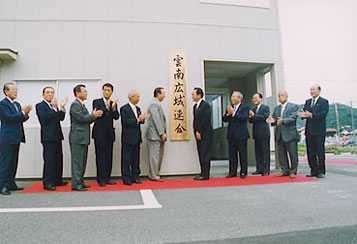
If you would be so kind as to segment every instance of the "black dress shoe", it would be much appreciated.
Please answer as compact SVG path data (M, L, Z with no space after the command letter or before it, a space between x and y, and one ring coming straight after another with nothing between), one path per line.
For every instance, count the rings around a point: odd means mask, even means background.
M128 186L132 186L132 183L130 182L123 182L123 184Z
M263 174L262 172L256 171L252 173L252 175L256 175Z
M209 180L209 177L199 176L198 176L193 179L195 180Z
M326 177L322 174L319 174L315 177L319 178L323 178Z
M132 180L132 183L138 184L142 184L142 181L139 179L134 179L136 180Z
M83 187L86 188L86 189L91 187L92 186L86 185L84 183Z
M8 187L3 187L0 192L1 195L11 195L10 191L9 191Z
M56 190L56 187L52 185L45 185L44 188L45 190L54 191Z
M25 189L22 187L16 187L18 186L10 188L8 189L11 191L20 191Z
M116 182L114 180L110 180L106 182L106 184L111 185L116 185Z
M64 186L68 185L68 182L62 181L64 182L62 182L58 184L55 185L57 186Z
M106 185L106 183L104 182L100 182L97 184L101 187L105 187Z
M241 174L240 177L241 179L245 179L246 178L246 174Z
M261 176L269 176L271 174L269 173L262 173Z
M310 175L306 175L306 177L317 177L317 175L315 174L308 174Z
M78 187L73 187L72 190L75 191L87 191L87 189L85 187L81 186L76 186Z
M233 175L229 174L224 178L230 178L237 177L237 175Z

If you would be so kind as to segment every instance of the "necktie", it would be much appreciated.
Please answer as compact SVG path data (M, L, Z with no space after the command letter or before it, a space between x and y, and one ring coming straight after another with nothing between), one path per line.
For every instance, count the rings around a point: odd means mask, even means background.
M13 104L15 108L16 112L20 111L19 110L16 104L16 102L13 103Z
M312 107L315 106L315 99L313 99L312 102Z
M281 112L280 117L283 118L283 114L285 109L285 105L281 105Z
M259 106L257 106L256 111L257 114L259 110Z

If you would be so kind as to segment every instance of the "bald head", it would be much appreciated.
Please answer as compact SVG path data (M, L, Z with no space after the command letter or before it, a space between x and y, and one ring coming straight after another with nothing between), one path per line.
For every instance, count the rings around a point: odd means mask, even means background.
M287 91L279 91L278 94L278 99L281 104L285 104L286 103L288 99L288 95Z
M318 97L320 94L321 90L321 86L317 84L313 84L315 85L311 86L310 91L311 96L314 98Z
M131 103L135 105L139 102L139 92L136 90L131 90L128 94L128 98Z

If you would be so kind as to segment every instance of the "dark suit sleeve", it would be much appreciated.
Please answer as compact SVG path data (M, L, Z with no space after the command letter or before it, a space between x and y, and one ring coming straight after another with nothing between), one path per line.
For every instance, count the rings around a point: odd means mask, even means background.
M203 111L202 112L202 116L201 123L198 125L197 130L200 133L205 130L205 129L209 123L211 119L211 109L208 103L205 103L205 106Z
M60 119L60 121L63 121L65 118L65 112L61 110L58 111L58 112Z
M117 106L116 104L114 112L111 108L110 111L110 113L111 115L114 120L118 120L120 116Z
M228 115L228 112L227 109L225 113L222 117L223 122L228 122L229 121L229 117L231 117L231 115Z
M91 123L95 121L95 117L91 114L83 114L81 110L81 105L74 103L73 103L71 107L70 112L72 116L73 120L74 120L79 123L84 124L86 124Z
M249 106L244 106L238 111L237 111L235 116L231 116L231 122L236 123L240 121L247 121L249 118Z
M253 116L253 117L249 120L253 122L260 121L264 121L269 117L270 111L269 107L267 106L263 106L265 107L262 107L260 111L263 113L258 113Z
M138 107L137 106L137 111L138 117L142 114L141 111L142 110ZM140 124L144 124L145 122L145 120L143 120L138 123Z
M28 116L25 116L23 112L20 110L16 113L11 113L9 108L6 104L0 103L0 115L1 119L8 123L13 124L20 122L25 122L28 118Z
M36 107L36 113L39 119L42 123L48 123L54 120L61 120L61 116L60 112L64 114L64 112L63 111L57 112L51 109L47 109L41 104L37 104ZM64 115L63 117L62 121L64 119Z
M273 112L272 117L275 121L274 123L271 123L271 126L276 126L277 124L278 117L277 112L278 108L277 110L278 107L275 107Z
M95 110L101 110L98 100L93 100L92 105L93 110L97 109ZM100 120L102 117L98 117L94 120L96 121Z
M226 112L222 119L225 122L231 122L236 123L240 121L247 121L249 118L249 106L242 106L242 108L238 109L240 110L236 112L235 116L227 114L227 110Z
M308 109L309 104L308 106L309 102L311 105L311 101L309 98L307 101L306 99L304 106L302 110L307 111ZM302 118L300 119L304 120L307 118Z
M308 98L308 100L306 100L304 105L303 110L307 110L308 108L308 106L309 100L311 104L311 102Z
M122 123L125 126L130 127L134 127L138 125L136 117L130 116L130 111L128 111L128 109L124 107L123 106L120 110L121 117ZM130 106L129 109L131 109Z
M320 110L317 112L311 112L312 114L312 118L309 119L313 120L320 120L326 118L327 115L329 110L329 103L328 101L324 99L322 104L321 105Z

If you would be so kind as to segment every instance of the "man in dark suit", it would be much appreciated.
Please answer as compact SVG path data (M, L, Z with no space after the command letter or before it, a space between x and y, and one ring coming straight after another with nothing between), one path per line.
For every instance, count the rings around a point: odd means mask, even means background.
M107 184L112 185L116 185L115 181L111 179L112 164L113 152L113 144L115 140L115 129L113 125L113 120L119 120L119 113L117 107L117 100L113 101L112 102L111 98L113 91L113 84L107 83L102 86L103 98L97 99L93 101L93 110L103 110L103 115L95 120L95 121L92 133L92 137L95 142L96 163L97 169L97 181L100 187L105 187Z
M53 87L45 87L42 93L44 100L36 105L36 113L40 122L41 128L41 142L43 146L43 158L44 162L43 175L43 185L45 190L49 190L51 191L56 190L56 186L63 186L68 184L64 182L62 178L63 168L63 154L62 145L63 135L60 122L64 120L65 116L65 107L68 101L68 98L63 99L59 109L56 99L54 95L55 91Z
M92 114L89 113L84 103L87 98L87 91L85 85L78 85L74 87L73 91L76 98L71 105L70 111L71 125L69 137L71 152L72 183L72 190L77 191L86 191L89 186L85 185L84 181L84 177L87 161L88 146L90 143L90 124L94 122L96 118L101 117L104 111L95 109L93 110Z
M0 194L5 195L11 195L10 191L16 191L24 189L19 187L18 187L15 181L16 172L17 172L19 148L21 142L25 143L25 138L23 124L29 117L29 113L32 109L31 105L21 107L19 103L15 101L18 93L16 85L12 83L5 83L4 86L3 91L6 97L0 102L0 119L1 123L0 134Z
M288 95L286 91L280 91L278 94L278 99L281 104L275 107L272 117L267 118L266 122L276 127L275 132L275 140L277 144L277 148L279 160L282 172L276 176L278 177L289 176L292 178L296 178L297 171L298 165L298 155L297 148L298 134L296 126L296 121L299 108L298 105L288 102ZM290 158L290 164L288 163Z
M263 96L259 93L253 94L252 100L255 106L250 112L250 116L249 122L253 124L253 136L255 147L256 168L256 172L253 173L253 175L261 174L263 176L270 175L270 127L266 120L270 114L270 110L268 106L262 104L262 100Z
M212 145L213 135L213 129L211 123L211 109L209 104L203 100L204 93L201 88L195 87L192 93L192 98L195 103L193 110L193 114L194 118L193 123L194 135L195 135L200 165L201 171L199 175L194 178L194 180L209 180L210 174L211 149Z
M237 154L239 154L240 170L240 178L245 179L248 173L247 150L247 141L250 136L248 130L247 126L247 122L249 118L249 106L242 103L243 98L243 94L238 91L234 91L231 96L232 106L227 106L226 112L222 118L224 122L228 122L227 138L229 146L229 172L226 178L237 177L238 159Z
M324 98L320 97L321 88L319 85L315 85L310 88L311 99L306 100L305 105L303 109L299 114L302 119L306 119L305 133L306 137L308 160L311 169L311 173L306 176L311 177L323 178L326 172L325 165L325 149L326 125L326 119L329 109L329 102Z
M142 114L140 108L136 105L139 101L139 94L136 90L131 90L128 95L129 102L125 105L120 108L121 119L122 129L122 138L121 136L122 148L121 163L122 179L124 184L130 186L134 183L139 184L143 183L139 180L140 173L140 145L142 141L141 128L141 124L144 124L145 120L151 116L148 114Z

